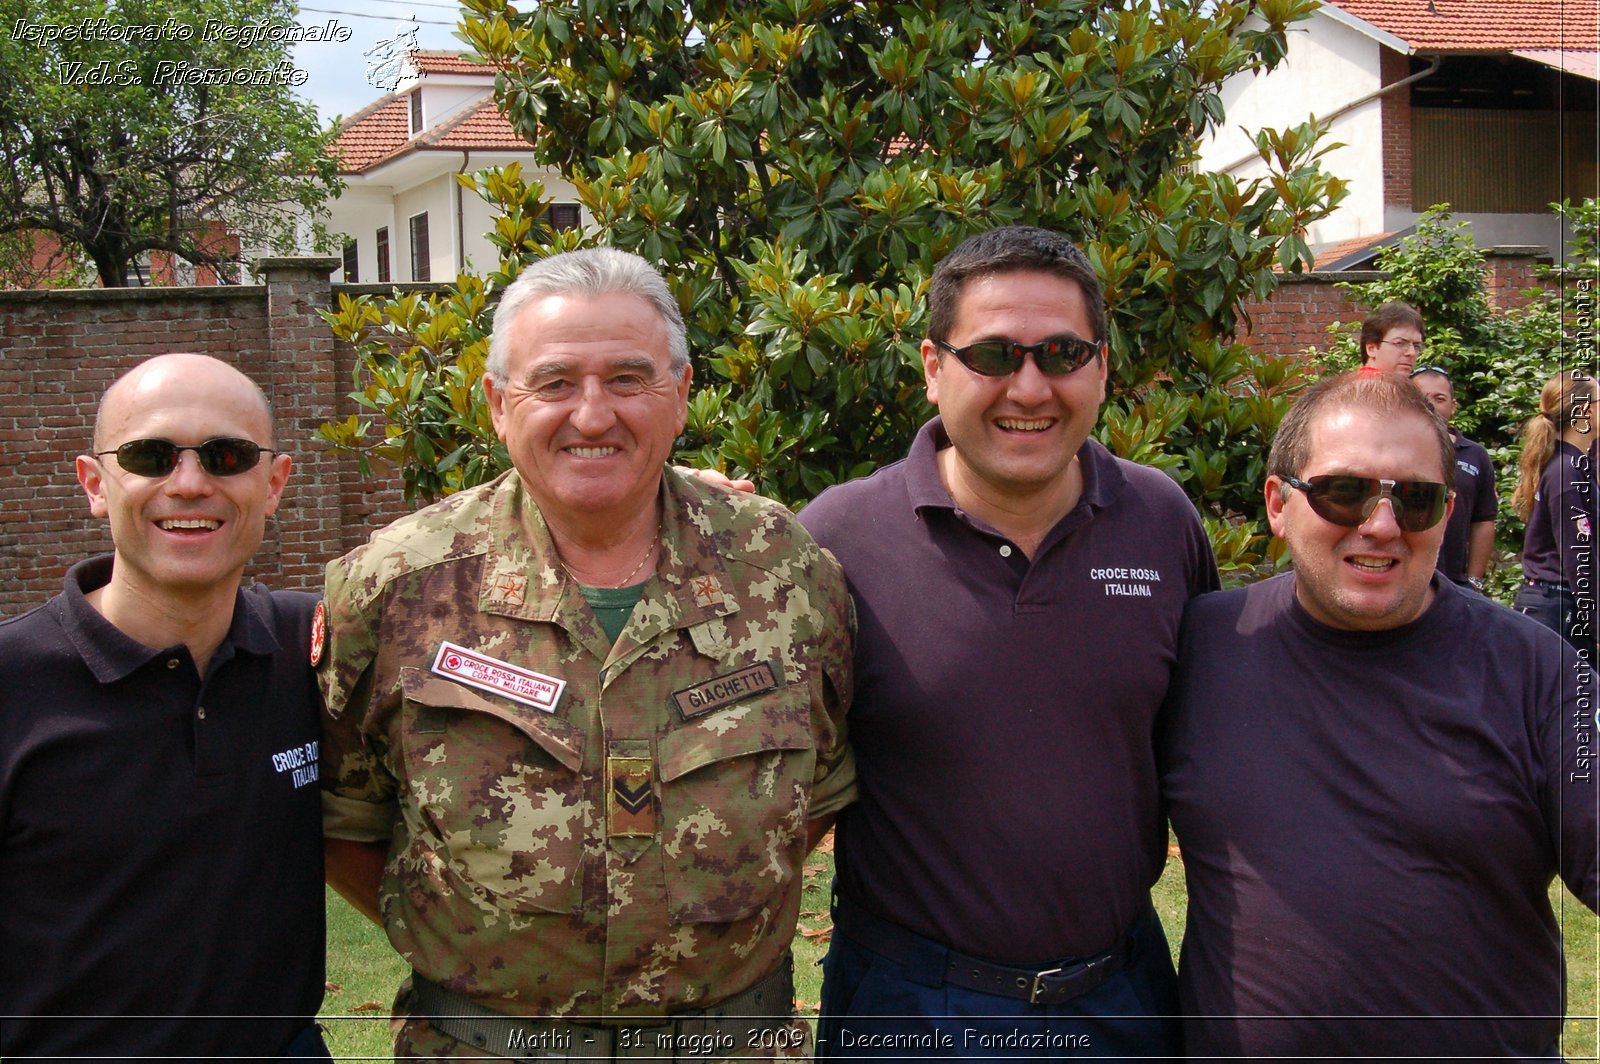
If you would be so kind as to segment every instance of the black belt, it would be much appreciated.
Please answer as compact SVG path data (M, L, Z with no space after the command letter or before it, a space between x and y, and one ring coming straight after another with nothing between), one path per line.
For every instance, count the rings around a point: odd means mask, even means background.
M1125 933L1111 949L1094 956L1069 960L1035 969L1002 965L949 950L943 974L944 982L955 987L1026 1001L1039 1006L1059 1004L1090 993L1127 967L1133 952L1132 936ZM880 918L841 898L836 900L833 913L835 932L897 963L907 965L922 938L896 924Z
M506 1015L481 1005L414 972L411 978L416 997L416 1016L455 1040L511 1059L524 1060L583 1058L606 1059L636 1057L672 1060L679 1056L674 1049L683 1049L682 1059L707 1060L706 1046L719 1047L714 1057L741 1055L761 1030L786 1030L793 1013L792 956L787 955L774 971L751 987L708 1008L659 1017L621 1018L610 1024L588 1024L541 1017Z

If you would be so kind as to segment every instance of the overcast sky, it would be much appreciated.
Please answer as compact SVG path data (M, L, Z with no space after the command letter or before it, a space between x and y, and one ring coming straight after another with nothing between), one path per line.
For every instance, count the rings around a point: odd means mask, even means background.
M347 116L383 96L388 87L369 83L367 51L410 30L409 17L415 17L418 47L433 49L466 49L453 35L459 7L444 0L301 0L299 22L304 26L326 26L330 19L351 32L348 42L300 42L294 46L294 64L309 75L307 82L295 90L315 106L326 121L337 115Z

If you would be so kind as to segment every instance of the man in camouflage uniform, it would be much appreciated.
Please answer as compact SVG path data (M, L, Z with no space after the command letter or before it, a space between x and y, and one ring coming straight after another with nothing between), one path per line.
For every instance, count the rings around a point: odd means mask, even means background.
M327 648L318 668L329 711L323 750L330 881L382 925L415 972L395 1002L397 1056L642 1056L687 1059L804 1055L809 1032L793 1015L789 951L798 911L803 855L856 791L843 720L851 685L851 611L840 571L784 509L761 498L733 495L673 474L664 463L685 421L690 375L682 318L661 277L641 259L610 248L563 253L532 266L508 289L498 311L484 385L496 429L509 448L514 471L392 524L327 570Z

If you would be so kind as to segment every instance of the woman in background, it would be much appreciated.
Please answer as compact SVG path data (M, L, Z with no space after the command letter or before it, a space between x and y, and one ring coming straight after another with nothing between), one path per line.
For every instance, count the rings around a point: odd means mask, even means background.
M1596 566L1594 533L1597 522L1594 461L1596 381L1583 371L1566 371L1549 379L1542 390L1539 414L1526 422L1519 481L1513 497L1513 507L1527 522L1523 555L1524 583L1516 597L1514 607L1558 632L1585 655L1592 655L1596 644Z

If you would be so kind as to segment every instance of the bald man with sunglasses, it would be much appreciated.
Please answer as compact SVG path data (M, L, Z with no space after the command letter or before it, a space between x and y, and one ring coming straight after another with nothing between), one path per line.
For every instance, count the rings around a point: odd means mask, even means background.
M74 565L59 596L34 611L0 624L0 1052L7 1058L330 1059L313 1020L323 999L324 954L318 699L311 670L316 596L241 587L242 576L282 495L292 461L274 445L270 412L260 388L225 362L191 353L146 360L114 382L99 404L92 448L74 463L92 515L108 520L114 552Z
M862 796L839 817L834 933L824 968L818 1056L1167 1058L1177 1055L1176 978L1149 892L1164 867L1167 839L1156 782L1152 727L1173 666L1181 612L1189 597L1217 586L1217 571L1200 517L1180 488L1162 472L1116 458L1092 437L1107 382L1106 311L1101 286L1085 256L1061 233L1010 225L972 236L938 264L929 286L929 332L921 347L928 396L940 413L918 432L906 459L822 494L800 513L802 522L842 563L858 613L852 732Z
M1561 934L1546 893L1555 874L1589 909L1597 906L1594 676L1555 633L1444 578L1434 567L1452 502L1454 443L1433 405L1404 377L1355 373L1321 382L1300 399L1281 425L1270 455L1265 497L1270 524L1293 554L1293 572L1190 603L1162 730L1162 787L1183 855L1189 901L1179 975L1189 1058L1557 1058L1564 997Z

